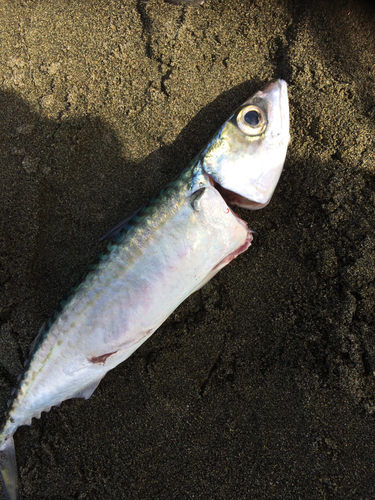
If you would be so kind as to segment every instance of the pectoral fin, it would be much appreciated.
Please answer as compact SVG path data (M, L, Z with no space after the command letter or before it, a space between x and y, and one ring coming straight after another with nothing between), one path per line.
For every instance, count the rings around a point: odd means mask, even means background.
M201 210L200 201L206 190L206 188L201 188L196 191L190 196L189 201L191 206L195 212L199 212Z

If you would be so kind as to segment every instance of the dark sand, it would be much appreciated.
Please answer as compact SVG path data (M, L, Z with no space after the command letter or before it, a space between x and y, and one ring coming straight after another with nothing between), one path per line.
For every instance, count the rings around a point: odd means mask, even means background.
M103 246L97 239L123 216L152 197L187 164L234 109L268 80L280 77L289 81L292 135L285 169L270 206L259 212L238 211L257 233L251 248L222 271L211 283L188 299L141 349L106 377L89 401L71 400L17 431L16 442L22 497L29 500L60 499L375 499L375 326L374 303L375 251L375 10L366 2L309 2L209 0L202 6L171 6L160 1L20 2L3 0L0 5L0 126L1 212L0 411L2 415L30 346L41 324Z

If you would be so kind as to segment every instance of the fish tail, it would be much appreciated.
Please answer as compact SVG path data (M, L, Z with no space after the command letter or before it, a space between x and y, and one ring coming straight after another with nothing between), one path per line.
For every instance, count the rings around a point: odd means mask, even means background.
M9 436L8 438L2 446L0 450L0 469L1 477L5 493L6 500L18 500L18 479L16 459L15 448L13 436Z

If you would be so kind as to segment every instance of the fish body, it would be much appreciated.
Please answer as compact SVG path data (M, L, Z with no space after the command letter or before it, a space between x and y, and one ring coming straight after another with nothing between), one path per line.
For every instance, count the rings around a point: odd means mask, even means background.
M32 418L69 398L90 396L106 373L130 356L165 320L183 300L206 283L223 267L250 246L253 235L246 225L228 206L223 196L236 204L250 208L259 208L268 202L280 176L289 139L288 101L285 82L280 80L269 85L250 99L227 121L210 142L185 170L156 197L120 229L106 248L88 269L84 277L73 289L38 334L14 398L8 410L5 423L0 433L0 469L7 498L14 500L18 499L18 484L13 435L19 426L31 423ZM254 176L249 174L253 160ZM261 165L262 154L266 162ZM242 176L243 182L239 182L238 176Z

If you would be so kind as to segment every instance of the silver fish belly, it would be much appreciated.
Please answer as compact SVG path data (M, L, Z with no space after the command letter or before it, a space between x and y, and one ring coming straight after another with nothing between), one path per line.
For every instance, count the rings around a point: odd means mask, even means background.
M225 200L249 208L259 208L267 204L280 176L289 139L289 122L286 83L280 80L270 84L243 104L223 126L208 145L184 171L155 198L138 212L114 237L105 250L89 268L81 282L73 289L39 333L0 434L0 471L7 498L14 500L18 498L18 484L13 435L19 425L30 424L33 417L69 398L90 396L106 373L130 356L166 319L183 300L206 283L223 267L248 248L252 240L252 235L246 224L228 206Z

